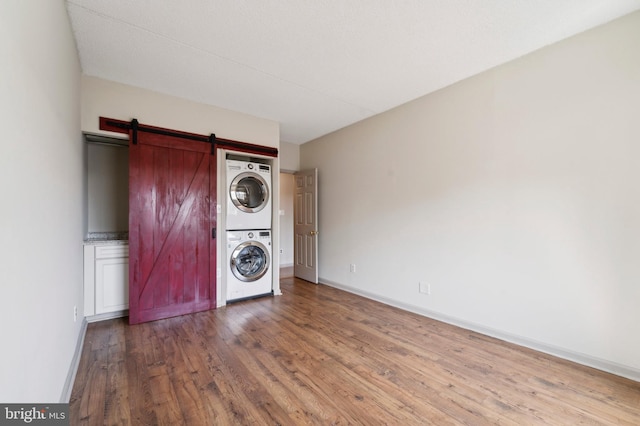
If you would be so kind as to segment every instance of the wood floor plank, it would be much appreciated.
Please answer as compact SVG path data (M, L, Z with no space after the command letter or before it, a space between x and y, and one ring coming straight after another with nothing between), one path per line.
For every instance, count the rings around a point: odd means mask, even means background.
M340 412L332 401L332 395L328 395L316 382L310 383L304 381L304 377L300 377L296 368L291 365L291 359L283 351L271 348L271 343L280 337L278 336L268 336L263 339L259 331L267 329L261 327L262 322L245 314L244 326L251 330L251 337L241 329L236 328L232 330L233 339L238 347L242 349L246 363L251 364L251 360L263 355L274 360L283 368L275 371L280 374L269 373L268 377L276 380L280 389L284 392L286 388L285 383L295 386L289 395L295 395L296 390L305 390L307 397L314 393L322 402L315 406L320 409L317 413L324 423L353 423L356 419L347 417L347 413L336 417L334 413ZM300 413L300 405L304 406L305 401L294 401L291 397L290 402L299 408L293 411L294 417L298 417ZM264 372L264 363L259 363ZM237 308L240 313L241 306L239 304Z
M74 424L85 425L101 424L104 417L106 401L107 365L107 355L108 341L110 337L109 329L111 324L96 324L95 329L96 333L89 336L85 340L78 372L70 400L70 416L75 419Z
M318 371L329 369L339 374L345 371L349 374L356 371L352 368L345 369L341 364L337 369L334 365L328 366L326 362L334 359L319 349L317 343L312 336L296 334L295 330L283 325L273 332L274 328L264 327L260 330L266 335L265 341L268 343L264 345L272 355L282 357L279 348L286 346L289 341L296 341L295 349L291 351L285 363L286 367L277 372L280 379L289 376L294 376L300 371L309 376L314 378L314 384L318 385ZM369 398L376 392L378 399L384 399L387 405L393 401L399 407L399 411L406 411L404 418L408 417L415 422L417 420L409 404L399 401L403 393L394 388L394 392L389 393L381 387L369 391ZM340 389L344 397L339 399L341 403L352 401L358 402L364 399L365 395L351 395L349 390ZM362 388L366 389L368 384L360 374L358 377L354 377L354 382L359 382L360 386L352 386L351 388ZM430 412L430 418L444 420L442 413L435 409ZM330 377L324 380L329 388L333 388L332 383L344 381L343 377L336 380ZM368 413L368 414L388 416L388 412ZM263 307L264 313L269 314L271 310ZM313 340L312 344L308 342L307 337Z
M128 421L131 425L148 424L158 424L157 412L154 409L151 389L150 378L145 355L146 346L148 341L142 333L147 326L135 327L129 327L125 320L126 319L112 320L119 323L120 327L117 331L125 334L125 353L127 378L129 398L128 404L124 403L124 409L128 408L130 413ZM124 386L123 382L114 386Z
M208 330L199 337L204 339L198 346L199 350L203 350L207 355L206 364L208 373L211 381L209 389L215 392L215 396L220 399L224 411L217 414L227 418L229 422L224 424L259 424L259 418L255 416L253 403L244 391L242 382L243 380L242 373L238 373L239 366L238 361L227 347L226 342L222 339L221 334L225 327L225 320L212 323L207 323L202 330ZM224 312L220 316L224 317ZM200 316L205 314L195 314Z
M148 424L221 425L434 424L501 424L505 425L544 424L640 425L640 387L639 383L388 306L326 286L310 284L290 277L280 281L284 295L234 303L216 310L131 326L121 319L89 324L71 400L71 424Z
M188 336L189 345L181 345L181 351L184 362L184 377L180 377L180 366L175 373L176 379L184 389L189 398L193 399L188 408L179 401L187 424L233 424L232 419L225 408L218 387L208 369L208 365L212 360L209 355L211 342L195 338L201 336L200 330L206 325L200 321L183 321L176 330L177 335ZM195 412L189 413L190 409ZM212 347L216 347L215 342Z
M111 334L107 351L107 373L105 409L105 424L112 425L130 425L129 412L126 408L129 397L128 374L127 376L125 353L125 338L124 333L120 332Z
M300 378L296 374L296 370L291 368L291 361L283 359L284 354L280 350L277 342L284 337L285 333L280 328L276 334L270 333L269 327L262 327L258 324L252 330L253 341L245 341L242 332L238 339L242 344L248 356L244 356L247 366L259 371L267 378L266 385L269 391L288 414L291 419L297 424L312 424L317 421L324 423L334 423L338 420L331 413L339 411L331 400L324 398L313 388L301 382ZM311 413L317 413L317 417L313 415L308 418ZM307 405L313 408L311 410L307 409Z

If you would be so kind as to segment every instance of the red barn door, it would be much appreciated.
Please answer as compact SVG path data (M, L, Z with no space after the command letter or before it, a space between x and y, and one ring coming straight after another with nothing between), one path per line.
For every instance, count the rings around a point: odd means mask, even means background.
M130 146L130 207L129 230L130 255L129 284L130 323L133 324L216 308L216 242L215 238L216 218L216 158L212 153L211 144L178 137L139 131Z

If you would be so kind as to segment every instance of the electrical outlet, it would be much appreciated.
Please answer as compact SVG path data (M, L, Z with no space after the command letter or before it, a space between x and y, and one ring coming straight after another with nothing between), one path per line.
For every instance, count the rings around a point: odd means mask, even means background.
M74 322L77 322L78 311L77 306L74 306L73 312L73 316Z
M356 271L356 265L354 264L350 264L350 271L351 273L355 273Z
M279 252L281 254L283 254L283 249L280 249Z
M423 294L430 295L430 284L428 283L423 282L419 282L419 292Z

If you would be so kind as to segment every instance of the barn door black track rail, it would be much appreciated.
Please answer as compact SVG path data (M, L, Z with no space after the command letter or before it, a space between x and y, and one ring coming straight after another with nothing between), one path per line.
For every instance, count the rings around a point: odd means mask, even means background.
M100 129L110 131L128 134L131 130L131 143L135 145L138 141L138 137L137 133L141 131L161 135L174 137L207 143L211 143L211 153L214 154L216 148L266 155L266 156L277 157L278 153L277 148L270 147L226 139L218 138L213 134L207 136L141 124L135 119L131 120L130 122L102 117L100 117Z

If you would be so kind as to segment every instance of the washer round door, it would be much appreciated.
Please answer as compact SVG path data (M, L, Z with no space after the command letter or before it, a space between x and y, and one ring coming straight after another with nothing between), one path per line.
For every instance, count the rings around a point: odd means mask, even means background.
M236 176L233 180L229 188L230 198L234 205L240 210L247 213L255 213L260 211L266 206L269 199L269 189L267 183L262 176L249 172L245 172Z
M268 252L265 246L256 241L247 241L237 246L231 255L230 262L231 270L234 276L241 281L245 282L249 282L257 280L264 276L269 269L270 259Z

